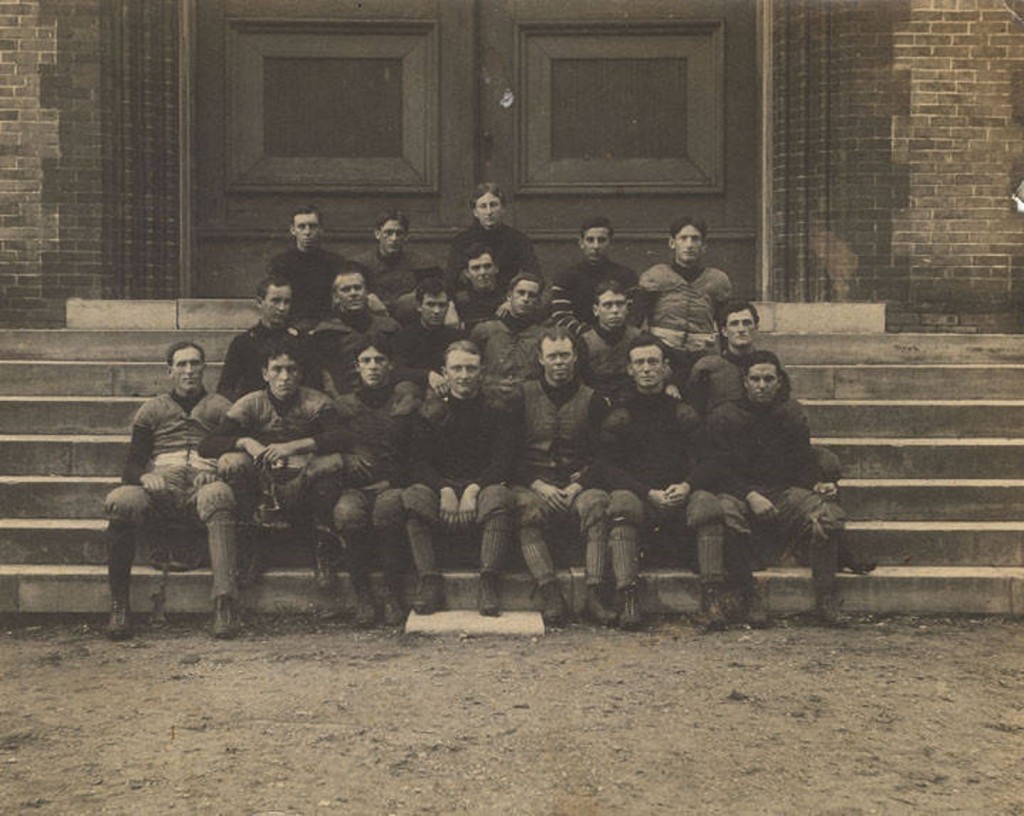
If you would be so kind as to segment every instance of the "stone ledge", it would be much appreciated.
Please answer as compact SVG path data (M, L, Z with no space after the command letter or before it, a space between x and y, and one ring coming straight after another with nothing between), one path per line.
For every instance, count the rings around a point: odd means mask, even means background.
M762 332L796 334L865 334L884 333L886 328L885 313L885 304L869 303L808 303L756 302L760 320L759 328Z
M869 576L841 575L839 583L844 609L850 613L935 615L954 614L1024 615L1024 567L882 567ZM105 613L109 604L105 567L94 566L0 565L0 613ZM267 573L259 586L246 592L242 602L259 613L306 613L320 609L336 610L351 608L353 598L347 575L342 575L339 595L329 600L316 593L309 570L280 570ZM688 614L698 610L700 589L697 576L688 572L661 570L644 574L642 604L647 613ZM770 614L783 615L810 611L814 599L808 569L775 568L756 574ZM169 576L166 592L166 610L171 613L208 614L210 607L210 573L206 570ZM536 610L540 607L528 575L517 573L502 577L501 592L503 607L510 611ZM476 573L450 572L444 577L449 610L473 610L476 603ZM152 597L161 575L151 568L138 568L133 571L132 602L134 612L145 613L152 609ZM581 613L585 591L583 570L575 567L558 575L574 613Z

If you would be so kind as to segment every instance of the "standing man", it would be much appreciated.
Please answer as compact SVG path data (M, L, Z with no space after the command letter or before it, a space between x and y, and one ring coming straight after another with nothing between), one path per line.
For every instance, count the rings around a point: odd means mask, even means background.
M301 346L301 333L289 324L292 294L292 284L284 277L270 275L261 280L257 288L256 299L259 321L256 325L234 338L227 351L216 391L232 402L249 392L262 389L265 385L262 374L261 346L287 336ZM308 381L310 372L305 372Z
M518 274L507 287L505 315L477 324L469 338L482 350L484 371L484 395L498 405L507 407L520 396L523 382L537 377L537 344L543 330L539 323L543 281L533 274Z
M591 307L596 323L593 329L583 333L579 341L585 352L581 359L581 369L583 380L597 392L610 399L632 392L633 381L628 370L628 352L631 342L642 333L637 327L627 324L629 301L627 288L618 279L610 278L591 286L595 296Z
M737 534L749 537L753 527L764 526L776 529L785 543L796 548L795 556L811 566L817 613L823 622L834 623L838 614L836 575L845 514L836 500L837 483L826 480L811 447L808 422L802 407L789 396L789 380L775 353L757 350L744 358L739 366L743 375L745 394L743 400L721 404L707 419L712 464L723 493L728 494L724 507L726 526Z
M558 521L575 524L586 541L587 552L607 549L607 518L608 494L599 488L599 474L595 459L606 401L576 377L577 359L573 337L565 328L556 326L544 330L537 345L542 378L524 383L521 415L518 420L519 458L515 495L521 548L528 568L538 587L543 603L542 615L546 623L556 625L565 621L568 612L555 572L555 564L551 549L544 536Z
M595 314L593 308L597 297L596 286L610 280L618 282L628 299L639 282L636 272L611 260L609 256L614 234L614 230L609 219L602 215L585 220L581 225L578 243L583 255L581 261L559 273L554 279L551 289L551 318L553 323L565 327L578 336L592 328Z
M296 210L292 215L290 232L295 244L286 251L273 257L270 263L270 273L282 277L292 284L292 298L291 317L297 327L307 331L329 313L331 308L331 288L335 275L345 262L344 258L321 247L323 235L322 215L315 205L306 205Z
M360 382L356 390L341 397L337 403L339 412L353 442L356 454L362 456L367 465L367 472L363 477L349 479L333 510L334 527L347 554L349 571L356 599L356 624L362 626L373 626L380 606L384 623L389 626L399 626L404 619L400 574L403 564L406 519L402 499L407 470L412 428L422 402L420 388L409 381L394 382L390 351L386 338L379 336L365 339L354 350ZM375 563L381 567L384 579L381 595L375 599L370 583L370 574Z
M375 247L354 257L351 261L366 268L368 291L380 299L392 317L404 326L416 320L413 291L419 280L426 276L428 270L435 269L438 276L443 274L435 261L406 247L410 234L410 224L408 216L400 209L391 209L381 212L377 217L374 228Z
M132 637L130 618L130 576L138 533L144 529L147 535L159 535L169 525L185 520L205 524L213 579L212 596L214 608L213 636L220 638L231 638L237 629L235 570L236 558L234 496L229 485L217 480L216 459L204 458L197 449L205 436L220 423L231 404L222 396L206 392L203 382L206 355L199 345L185 340L170 346L166 355L171 391L145 401L133 420L131 442L120 485L108 494L104 504L108 520L109 561L108 570L111 599L111 610L108 632L111 639L120 640Z
M721 354L710 354L699 359L692 368L687 386L687 397L690 403L701 416L705 416L725 402L744 399L745 391L740 365L744 358L755 351L755 342L759 321L759 314L753 303L739 300L730 300L722 306L717 321L720 336Z
M359 380L355 365L354 350L366 338L376 335L393 336L399 329L397 322L385 315L374 314L369 309L365 273L358 267L349 265L340 269L334 278L331 293L332 312L328 317L318 323L310 335L311 348L321 373L324 391L334 399L351 392L358 384Z
M392 346L394 353L394 363L403 373L422 385L440 389L446 380L441 373L445 352L450 344L464 337L464 332L457 328L445 325L445 316L448 312L450 300L441 277L428 277L417 284L415 292L418 320L402 329L395 335Z
M428 394L413 432L411 448L410 485L402 495L407 518L406 528L419 579L418 597L413 607L418 614L431 614L444 606L443 580L438 568L433 535L438 526L447 533L481 530L479 602L480 615L498 616L500 609L498 576L512 541L513 496L504 483L510 474L512 451L512 423L506 413L489 405L481 395L482 367L480 350L470 341L459 340L447 348L443 373L447 381L447 395Z
M667 348L675 379L681 386L686 383L692 366L700 357L714 352L716 339L715 318L718 308L730 297L732 289L728 275L724 271L702 264L706 248L707 225L701 220L683 216L671 224L668 244L674 256L670 264L657 264L641 274L634 304L638 319L645 322L647 327Z
M726 620L719 601L728 580L743 592L750 614L760 615L751 569L737 540L726 543L721 502L705 488L708 482L697 462L701 449L701 420L691 407L665 393L670 367L660 342L651 335L640 335L628 345L628 370L634 386L632 393L618 401L604 420L602 435L606 485L611 492L608 514L610 519L609 554L622 607L620 626L633 629L641 623L636 598L638 535L642 532L649 537L658 527L662 541L671 545L673 560L680 561L680 548L695 530L698 568L701 581L702 610L711 627L720 627ZM587 563L588 598L597 594L606 568L607 558L598 552ZM593 604L600 620L600 601Z

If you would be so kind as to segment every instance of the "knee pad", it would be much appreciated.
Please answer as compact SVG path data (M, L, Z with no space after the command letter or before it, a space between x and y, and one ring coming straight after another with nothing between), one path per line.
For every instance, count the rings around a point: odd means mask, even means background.
M482 524L494 515L503 514L511 515L514 511L515 501L511 491L503 485L490 485L482 489L478 497L477 510L477 521Z
M401 490L388 490L377 496L374 502L372 512L372 523L375 528L398 527L403 526L405 519L405 509Z
M611 493L607 509L607 515L612 525L629 524L638 529L643 526L645 517L643 502L640 498L630 491L622 490L616 490Z
M214 482L203 486L196 492L196 508L200 521L207 522L215 513L233 513L235 508L235 500L233 490L224 482Z
M137 525L143 522L151 503L150 498L143 487L136 485L121 485L110 492L107 496L104 503L104 510L107 518L113 521L122 522L133 525Z
M724 515L722 504L718 497L711 493L703 490L698 490L690 495L687 505L687 524L692 527L697 527L712 523L723 521Z

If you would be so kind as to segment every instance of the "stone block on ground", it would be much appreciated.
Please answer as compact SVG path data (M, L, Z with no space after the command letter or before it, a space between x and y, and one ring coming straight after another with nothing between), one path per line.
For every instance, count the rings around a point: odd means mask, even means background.
M426 616L410 612L405 629L406 634L447 635L447 634L475 636L489 635L536 637L545 634L545 627L539 611L519 611L505 612L496 617L483 616L473 610L460 610L440 611Z

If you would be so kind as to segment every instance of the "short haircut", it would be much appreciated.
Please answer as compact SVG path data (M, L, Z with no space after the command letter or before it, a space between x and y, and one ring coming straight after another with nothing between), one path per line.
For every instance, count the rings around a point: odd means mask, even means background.
M546 326L538 339L537 348L539 354L544 340L555 342L569 340L573 345L574 352L576 349L576 339L573 334L563 326L560 325Z
M583 237L587 231L591 229L602 228L608 230L610 240L614 235L614 229L609 218L602 216L593 216L586 219L581 223L580 232L580 236Z
M630 355L633 350L637 348L655 346L659 348L664 359L668 361L668 354L664 344L658 338L652 334L644 332L637 336L627 344L627 360L630 359Z
M510 294L520 282L532 282L538 284L538 293L543 293L545 286L545 282L543 278L534 274L526 272L521 272L511 279L506 289L506 293Z
M360 264L346 263L337 269L332 279L332 287L338 277L359 274L365 286L368 281L367 269Z
M270 361L279 357L287 355L297 364L301 364L301 354L297 340L290 335L278 336L263 343L259 348L261 367L266 370Z
M202 361L205 363L206 358L204 349L196 342L187 340L181 340L169 346L165 354L165 359L168 367L173 366L174 355L179 351L190 348L196 349L199 353Z
M481 242L473 242L464 250L462 267L467 268L470 261L478 258L485 254L490 255L492 262L497 263L493 249L489 246Z
M374 224L375 230L380 229L390 220L398 221L403 230L408 232L410 228L410 222L406 213L399 209L389 209L382 211L378 214Z
M675 238L684 227L691 226L697 229L703 239L707 239L707 223L702 219L692 217L688 215L683 215L672 222L669 228L669 233L670 237Z
M717 311L716 321L721 329L725 326L728 316L732 314L744 311L749 311L754 321L755 326L759 325L759 314L754 304L748 301L735 299L728 301L721 305Z
M310 214L316 215L319 223L323 227L324 220L319 207L313 204L306 204L293 210L291 216L291 223L294 224L294 218L299 215Z
M482 353L477 344L469 340L464 339L460 339L449 344L446 348L443 357L445 366L450 354L457 351L475 355L482 361Z
M741 358L739 366L744 378L748 375L750 368L756 365L763 364L773 364L781 380L785 373L779 358L775 353L767 350L758 350Z
M489 193L497 197L504 205L506 201L505 195L498 184L494 182L484 182L477 185L474 189L472 197L470 200L470 209L475 208L477 202L480 198Z
M415 296L417 304L421 304L427 295L437 298L443 295L450 298L444 283L443 279L437 276L429 276L417 283L415 290Z
M629 292L627 287L619 280L614 278L602 279L594 288L593 299L593 303L597 304L601 295L610 292L628 296Z
M392 350L391 343L387 335L380 333L373 333L363 337L354 345L352 357L353 361L357 361L359 356L369 349L374 348L389 359L392 359Z
M287 278L280 274L276 273L271 273L262 278L257 284L256 293L256 297L262 300L266 298L268 291L271 286L278 287L288 287L294 291L292 282Z

